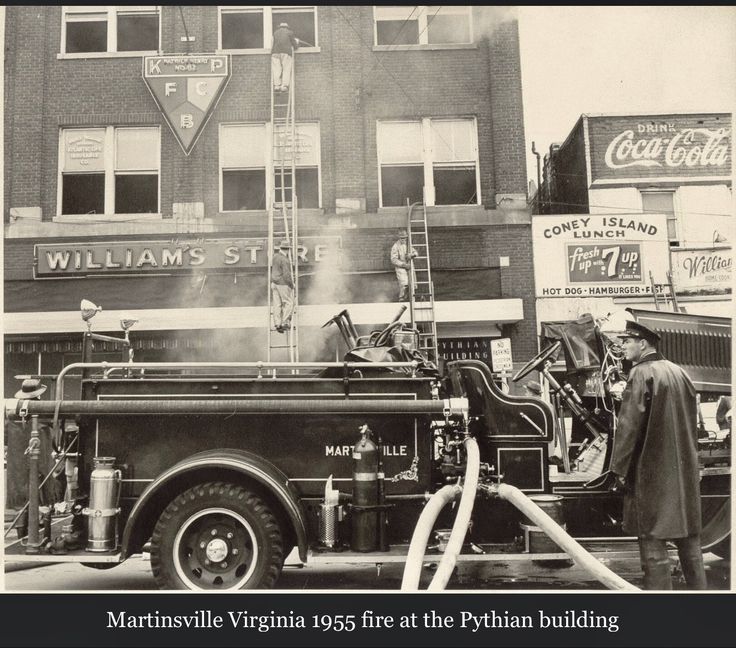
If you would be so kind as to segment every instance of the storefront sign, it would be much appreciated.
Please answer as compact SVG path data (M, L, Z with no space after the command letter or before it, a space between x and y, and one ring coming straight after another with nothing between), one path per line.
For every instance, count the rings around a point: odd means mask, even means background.
M469 337L467 338L442 338L438 339L438 352L441 359L445 361L464 360L479 360L491 366L491 337Z
M538 297L641 296L651 293L649 274L650 270L658 282L663 282L669 267L666 215L600 215L580 214L571 215L535 216L532 222L536 293Z
M729 248L681 249L671 251L673 279L677 294L722 294L731 292L732 272L732 250Z
M588 122L591 156L591 173L593 181L603 179L667 177L714 176L726 178L730 176L732 150L732 129L730 116L725 114L713 115L691 115L616 117L589 117Z
M494 372L509 372L513 370L513 362L510 338L500 338L491 341L491 345L492 367Z
M230 77L230 58L226 55L178 55L174 56L143 56L143 77L151 93L185 154L190 153Z
M40 244L34 246L34 278L123 274L173 274L190 271L231 271L264 270L267 265L267 239L231 239L199 240L191 242L141 241L119 241L100 243L74 243ZM340 237L300 237L299 266L316 266L329 260L339 262L341 243Z

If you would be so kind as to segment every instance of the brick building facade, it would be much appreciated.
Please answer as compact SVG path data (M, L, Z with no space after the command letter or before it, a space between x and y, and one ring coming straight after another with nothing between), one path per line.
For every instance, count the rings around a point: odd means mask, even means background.
M304 43L295 57L296 122L312 133L314 160L302 177L315 188L300 211L300 236L331 237L340 243L342 263L326 280L317 268L305 276L301 322L305 328L304 345L314 342L315 354L335 358L335 332L319 332L319 325L345 305L355 304L358 323L370 328L393 317L395 282L387 253L407 213L394 196L425 190L440 339L510 337L515 358L521 361L536 351L530 218L527 208L523 118L517 23L484 7L390 9L366 6L324 7L28 7L10 6L5 13L5 312L6 394L14 389L13 373L51 373L75 354L82 325L75 310L82 297L103 305L96 329L114 330L120 313L133 313L140 321L131 335L144 360L201 355L247 360L262 359L266 279L263 268L121 275L106 268L80 276L40 274L39 258L49 246L72 250L142 241L207 245L216 240L263 239L267 230L268 181L257 199L236 183L260 181L272 172L268 162L227 165L228 133L267 133L270 116L270 26L287 18ZM142 79L142 55L221 53L230 56L231 76L190 155L185 155ZM80 138L104 140L96 175L70 152ZM419 133L426 147L407 163L392 142L406 129ZM235 144L235 156L257 149ZM231 201L255 202L233 210ZM214 330L228 333L226 347Z

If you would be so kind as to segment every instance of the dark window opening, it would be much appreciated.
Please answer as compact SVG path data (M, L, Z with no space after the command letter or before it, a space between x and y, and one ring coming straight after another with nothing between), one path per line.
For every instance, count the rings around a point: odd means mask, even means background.
M94 52L103 52L107 51L107 21L102 20L100 21L85 21L77 22L71 21L66 23L66 52L71 53Z
M435 189L435 205L456 205L477 204L476 179L475 166L450 168L435 167L433 176Z
M415 166L387 166L381 168L382 192L382 203L383 207L398 206L406 206L407 197L410 203L422 202L423 198L424 170L422 165Z
M304 43L302 46L316 46L315 17L313 11L303 12L273 11L272 16L272 33L276 30L281 22L286 22L297 38Z
M115 213L123 214L144 213L158 213L158 175L147 175L118 175L115 179Z
M417 44L419 41L419 25L417 20L403 21L405 20L380 20L376 22L377 34L377 45L390 45L394 44L398 45Z
M319 174L318 167L296 168L296 186L298 201L298 208L314 209L319 208ZM274 175L275 199L278 203L282 200L281 189L281 177L278 169ZM292 201L291 192L288 186L290 174L286 172L285 177L285 183L288 187L284 192L284 199L288 202Z
M428 43L432 44L455 43L470 43L470 28L468 16L462 15L437 15L433 17L428 17Z
M251 210L266 210L265 183L265 170L261 169L254 170L241 170L223 171L223 211Z
M63 174L62 179L62 214L104 214L105 179L104 174Z
M244 13L226 13L222 15L222 45L223 49L264 49L263 26L263 12L246 12Z
M117 26L117 51L154 51L159 49L159 20L158 15L123 15L118 15Z

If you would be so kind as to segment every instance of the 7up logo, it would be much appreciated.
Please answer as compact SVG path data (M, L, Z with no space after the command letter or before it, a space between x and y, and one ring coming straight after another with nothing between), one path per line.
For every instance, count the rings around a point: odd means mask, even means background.
M189 154L226 85L230 75L230 61L227 55L178 55L176 56L148 56L143 58L143 77L151 93L169 126L179 142L185 154Z

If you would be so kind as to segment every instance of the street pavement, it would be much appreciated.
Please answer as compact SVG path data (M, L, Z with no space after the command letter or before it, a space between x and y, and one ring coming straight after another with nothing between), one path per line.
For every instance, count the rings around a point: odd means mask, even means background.
M156 590L150 567L150 561L145 557L135 556L122 564L106 570L94 569L73 563L53 564L30 569L20 563L6 564L5 591L87 591ZM482 563L460 563L448 586L452 590L600 590L606 589L577 566L561 566L557 563L539 564L525 560L511 560L504 562ZM276 586L277 590L399 590L404 564L385 564L378 570L374 564L360 565L319 564L302 566L293 559L289 559ZM638 587L642 585L637 552L629 552L618 557L604 559L604 563L615 572ZM729 590L730 563L709 553L704 556L710 590ZM434 573L434 566L427 565L423 571L420 589L426 588ZM677 590L684 587L676 572L675 585Z

